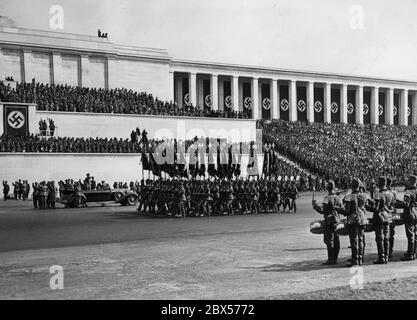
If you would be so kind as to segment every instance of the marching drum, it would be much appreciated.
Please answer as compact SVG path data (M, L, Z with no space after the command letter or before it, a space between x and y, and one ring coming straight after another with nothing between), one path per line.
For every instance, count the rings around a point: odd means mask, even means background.
M348 235L347 223L348 222L344 221L336 224L335 232L340 236L344 236Z
M400 226L404 224L403 216L402 213L397 213L399 212L392 214L392 223L396 226Z
M310 232L314 234L323 234L325 229L325 222L324 220L320 220L318 221L314 221L310 223Z
M368 222L365 226L365 233L373 232L375 231L374 226L372 222L372 218L368 218Z

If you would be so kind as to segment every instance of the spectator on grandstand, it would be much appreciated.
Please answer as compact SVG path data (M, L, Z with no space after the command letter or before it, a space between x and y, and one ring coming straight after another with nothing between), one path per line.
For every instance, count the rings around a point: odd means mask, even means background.
M55 132L55 128L56 129L54 121L52 119L48 118L49 124L50 136L53 137Z
M180 107L175 103L160 100L145 92L138 93L124 88L111 89L95 88L75 87L67 85L60 85L36 83L17 83L16 90L0 81L0 101L15 102L37 102L37 110L76 112L105 113L115 113L151 115L183 116L187 117L244 118L251 118L251 110L247 109L238 112L223 110L213 110L207 107L203 108L192 106L186 106Z
M46 121L41 119L39 122L39 127L40 135L42 136L46 136L47 129L48 127Z
M368 125L362 126L354 124L331 124L275 121L264 126L263 136L266 142L275 142L275 149L312 173L323 179L334 179L336 184L339 188L348 189L354 176L366 182L376 176L383 175L392 179L398 184L404 183L404 174L409 172L416 173L417 156L414 151L417 146L417 131L414 127L396 126L380 126ZM320 186L316 181L309 181L310 185Z

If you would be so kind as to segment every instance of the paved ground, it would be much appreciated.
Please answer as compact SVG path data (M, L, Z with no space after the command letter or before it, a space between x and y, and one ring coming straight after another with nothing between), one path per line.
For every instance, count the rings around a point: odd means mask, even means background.
M327 255L321 236L310 234L309 223L320 217L311 210L311 196L305 194L299 201L299 214L268 214L244 216L178 219L142 217L136 216L134 208L116 206L108 207L99 206L82 209L33 210L28 202L12 202L0 203L0 299L64 299L229 299L296 298L305 293L320 290L337 290L350 284L353 274L342 264L330 267L320 265ZM397 229L396 253L393 262L384 266L374 266L371 261L377 257L373 234L367 234L367 263L363 269L365 290L371 283L411 277L417 274L417 262L401 262L400 258L406 245L403 227ZM64 290L51 290L49 285L50 277L49 271L52 264L64 267ZM342 263L350 254L347 237L342 237Z

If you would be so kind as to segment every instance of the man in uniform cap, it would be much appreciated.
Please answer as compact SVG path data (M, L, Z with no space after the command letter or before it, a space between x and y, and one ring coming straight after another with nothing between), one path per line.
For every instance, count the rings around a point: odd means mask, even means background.
M366 194L360 192L360 187L363 186L361 181L357 178L354 178L351 186L352 190L351 194L346 195L343 202L345 206L344 213L347 217L347 227L349 235L352 254L352 259L348 266L349 267L360 265L363 263L365 237L364 230L366 222L365 211L365 202L367 198Z
M403 256L402 261L408 261L415 260L416 256L417 224L417 176L411 174L408 179L408 185L404 197L404 221L407 240L408 245L407 248L407 253Z
M395 234L395 225L392 221L392 223L390 223L389 238L389 254L388 259L392 259L394 244L395 238L394 240ZM388 176L387 179L387 190L391 191L393 195L392 207L390 208L394 213L396 210L395 204L397 203L396 194L392 192L391 187L392 181Z
M335 183L330 179L326 187L328 194L323 198L322 206L318 205L314 199L312 203L314 209L319 213L324 215L325 224L324 239L324 243L326 244L328 257L327 261L322 264L326 265L332 265L337 263L338 256L340 249L340 244L339 237L335 231L336 224L338 220L338 214L337 210L340 210L342 207L342 202L340 198L334 191L335 187Z
M373 216L372 221L374 226L376 245L377 243L378 260L374 261L375 264L384 264L388 263L389 255L389 226L392 221L392 209L394 197L393 193L387 189L387 177L381 176L378 181L379 192L375 196L373 210Z

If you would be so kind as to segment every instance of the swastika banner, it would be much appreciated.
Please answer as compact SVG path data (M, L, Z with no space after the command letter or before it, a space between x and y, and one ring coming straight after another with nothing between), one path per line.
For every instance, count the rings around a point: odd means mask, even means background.
M3 117L4 121L4 130L6 135L11 136L25 136L29 134L28 110L28 106L12 105L4 105L4 113Z

